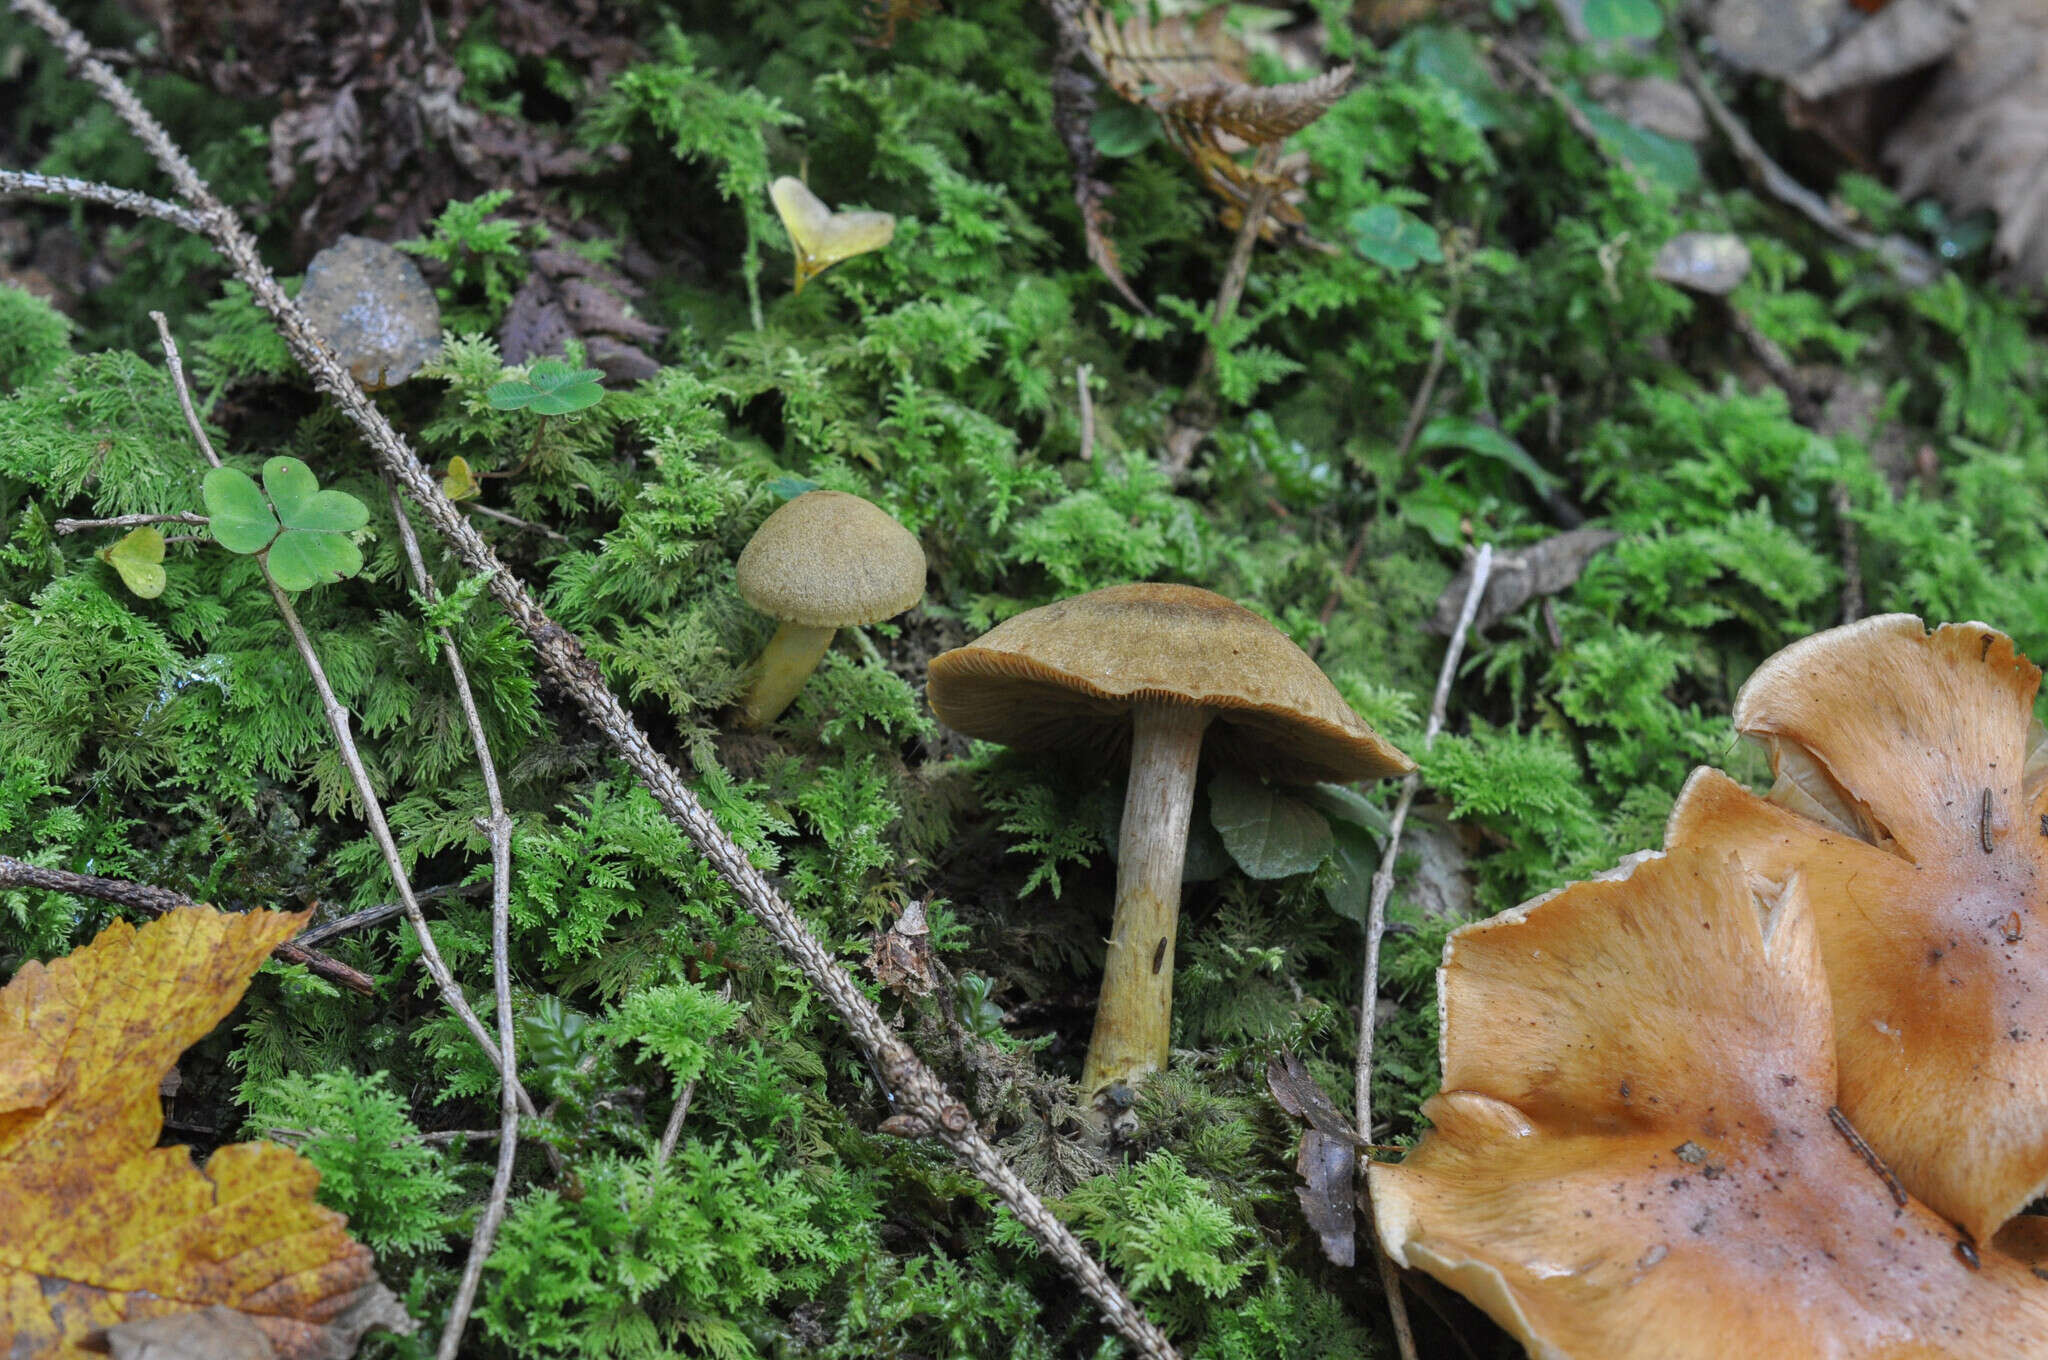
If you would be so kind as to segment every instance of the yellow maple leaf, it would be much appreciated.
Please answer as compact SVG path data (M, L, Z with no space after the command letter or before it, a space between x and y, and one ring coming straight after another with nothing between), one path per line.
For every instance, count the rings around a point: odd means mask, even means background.
M260 963L304 923L304 915L181 908L139 929L118 921L87 946L48 965L28 963L0 993L0 1337L11 1360L84 1357L83 1339L116 1324L223 1305L251 1316L281 1357L346 1354L373 1324L409 1331L410 1321L376 1276L369 1251L348 1237L345 1218L313 1202L319 1171L286 1147L260 1143L223 1146L201 1170L184 1147L155 1147L162 1125L158 1083L180 1053L231 1012Z

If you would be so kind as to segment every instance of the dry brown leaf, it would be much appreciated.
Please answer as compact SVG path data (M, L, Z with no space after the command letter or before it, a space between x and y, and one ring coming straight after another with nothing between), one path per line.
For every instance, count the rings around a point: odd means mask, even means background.
M1287 1114L1306 1121L1295 1169L1303 1182L1295 1191L1308 1223L1316 1233L1325 1256L1333 1263L1345 1267L1356 1264L1355 1220L1356 1212L1357 1137L1296 1055L1289 1053L1270 1058L1266 1071L1269 1090Z
M1534 599L1562 591L1576 582L1593 556L1622 537L1618 532L1600 529L1580 529L1558 534L1527 547L1494 555L1490 576L1471 627L1479 633ZM1431 631L1447 636L1454 628L1470 584L1474 563L1469 561L1440 594L1428 625Z
M1237 158L1252 148L1274 147L1324 114L1347 90L1352 72L1349 64L1303 82L1262 87L1250 83L1244 47L1222 27L1226 11L1219 8L1194 23L1180 16L1153 23L1140 13L1120 23L1092 4L1080 12L1093 60L1106 81L1125 99L1151 108L1161 117L1167 140L1196 166L1208 188L1226 200L1226 226L1264 189L1269 197L1260 236L1268 240L1307 237L1299 206L1307 173L1306 157L1282 158L1273 170L1262 170Z
M901 996L920 997L930 994L937 985L925 908L923 902L912 902L901 914L893 926L872 936L870 966L878 980L891 991Z
M1998 215L1997 249L2019 278L2032 283L2048 279L2048 10L2036 0L1984 0L1962 41L1923 102L1892 137L1884 154L1899 171L1902 196L1936 193L1958 214L1991 207Z
M372 1325L410 1331L411 1323L374 1271L369 1251L348 1238L343 1217L313 1202L318 1172L294 1151L264 1143L223 1146L201 1170L184 1147L156 1147L162 1124L158 1082L184 1050L231 1012L260 963L303 924L306 915L180 908L139 929L117 921L90 944L46 966L31 962L0 993L0 1250L0 1335L10 1343L9 1360L68 1360L88 1354L80 1343L102 1329L221 1304L251 1318L284 1360L340 1360Z

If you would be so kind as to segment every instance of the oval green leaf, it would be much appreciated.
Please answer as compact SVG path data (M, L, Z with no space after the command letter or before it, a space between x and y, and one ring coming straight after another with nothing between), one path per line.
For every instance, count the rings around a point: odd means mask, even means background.
M165 547L161 533L154 526L142 526L98 552L98 556L112 566L131 593L143 599L159 598L167 586L167 575L162 565Z
M209 530L214 540L230 552L247 555L262 551L277 535L280 528L277 518L257 483L245 473L233 468L215 468L207 473L202 484L202 498L210 517Z
M1313 870L1332 851L1333 836L1329 822L1305 802L1235 770L1225 769L1212 778L1209 788L1212 823L1230 854L1248 876L1259 879L1281 878Z

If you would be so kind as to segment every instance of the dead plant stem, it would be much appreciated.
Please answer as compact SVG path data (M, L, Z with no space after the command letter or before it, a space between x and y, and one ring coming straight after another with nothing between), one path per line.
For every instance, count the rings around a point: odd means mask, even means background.
M40 867L6 855L0 855L0 889L32 888L113 903L159 916L176 909L202 905L183 894L157 885ZM375 982L365 974L295 941L279 945L273 952L281 960L304 965L314 974L364 996L376 995Z
M503 1054L498 1160L487 1202L474 1231L469 1253L437 1350L437 1360L454 1360L476 1297L484 1266L506 1213L518 1143L519 1097L514 1023L509 972L509 893L511 877L511 820L504 805L498 775L467 673L451 629L437 628L484 785L489 814L486 822L492 861L492 956L498 1044ZM440 597L395 484L389 489L395 524L421 599L431 605Z
M1372 1141L1371 1081L1376 1033L1380 949L1385 927L1385 916L1404 827L1420 783L1420 772L1411 772L1402 782L1381 859L1372 881L1365 937L1359 1035L1354 1078L1355 1128L1361 1142ZM1427 751L1444 725L1450 691L1468 632L1492 570L1493 544L1480 546L1459 616L1447 644L1423 738L1423 748ZM1375 1253L1403 1359L1413 1360L1417 1354L1398 1274L1374 1236ZM1360 1161L1361 1177L1367 1163Z

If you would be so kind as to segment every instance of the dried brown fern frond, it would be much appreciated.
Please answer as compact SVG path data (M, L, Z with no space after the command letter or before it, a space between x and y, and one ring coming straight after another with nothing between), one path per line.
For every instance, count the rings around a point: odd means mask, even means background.
M912 23L937 9L939 0L863 0L863 13L872 30L872 36L860 40L863 44L885 50L893 47L896 40L898 27Z
M1218 8L1195 22L1179 16L1154 24L1141 14L1120 23L1092 3L1080 15L1088 35L1090 57L1106 81L1124 98L1153 109L1162 119L1167 139L1195 165L1207 186L1226 201L1225 221L1232 226L1263 188L1267 204L1261 234L1266 240L1307 238L1298 205L1307 170L1305 158L1261 156L1249 164L1240 158L1247 151L1275 146L1321 117L1346 92L1353 69L1348 64L1304 82L1262 87L1250 82L1244 46L1223 27L1224 10Z

